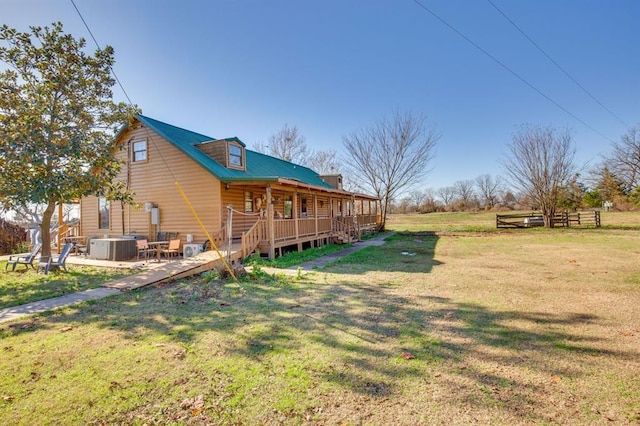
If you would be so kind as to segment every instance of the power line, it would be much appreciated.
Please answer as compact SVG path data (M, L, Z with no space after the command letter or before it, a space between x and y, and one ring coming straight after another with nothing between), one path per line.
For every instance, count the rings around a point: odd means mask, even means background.
M84 25L98 49L103 50L89 27L83 16L80 12L74 1L75 0L70 0L76 11L82 21ZM133 102L132 102L114 70L111 66L111 71L119 87L120 87L128 101L129 105L133 106Z
M101 46L94 35L85 19L76 5L74 0L70 0L75 9L77 13L98 49L102 50ZM114 77L118 85L121 89L127 99L128 103L132 107L136 107L133 103L116 74L112 66L110 70ZM173 177L174 181L177 181L177 179L168 163L164 157L162 150L157 150L165 166ZM149 139L155 147L155 142L149 133ZM146 132L150 133L147 127Z
M560 65L539 45L528 35L511 19L491 0L487 0L509 23L513 26L532 44L551 62L587 95L598 104L612 116L627 127L632 127L628 124L608 108L592 94L572 76Z
M163 154L161 149L158 149L157 145L152 136L148 126L145 126L145 130L151 142L156 148L164 165L174 179L174 183L178 191L193 214L196 220L201 227L208 239L231 276L234 280L238 281L233 271L218 249L209 233L197 214L183 190L171 167L169 165ZM79 16L92 38L98 49L102 49L93 34L84 18L75 4L74 0L70 0ZM129 103L129 105L133 107L134 105L125 90L112 67L111 68L111 73L113 74L116 81L122 90Z
M564 112L582 124L589 129L611 142L615 143L614 141L584 121L561 105L556 101L536 87L509 67L487 51L467 36L446 21L418 0L413 0L416 4L439 21L457 34L500 66L551 103Z

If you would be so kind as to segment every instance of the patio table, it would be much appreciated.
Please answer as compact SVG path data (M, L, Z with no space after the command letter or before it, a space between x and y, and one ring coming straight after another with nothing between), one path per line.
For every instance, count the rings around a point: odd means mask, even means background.
M156 241L154 242L149 242L147 243L150 249L155 249L156 251L156 257L158 262L162 261L161 260L161 253L163 248L167 248L169 244L169 241Z

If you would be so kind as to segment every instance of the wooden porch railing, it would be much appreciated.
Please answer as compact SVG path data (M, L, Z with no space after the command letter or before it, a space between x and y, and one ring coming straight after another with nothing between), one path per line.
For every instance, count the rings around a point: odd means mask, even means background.
M80 223L72 224L63 223L52 233L51 238L52 248L61 249L66 237L75 237L79 236Z
M322 218L318 218L318 235L328 234L331 233L332 229L332 219L329 217L326 217Z
M276 219L274 221L274 225L275 241L281 241L288 240L296 238L295 227L295 221L290 219Z
M275 238L276 242L280 242L288 240L294 240L303 237L307 237L316 235L320 237L321 236L330 234L332 230L332 218L317 218L318 227L316 232L316 218L302 218L297 220L287 219L280 219L274 220L275 234ZM298 226L298 232L296 236L296 221Z
M363 215L358 215L357 218L358 223L361 228L375 228L378 224L379 223L378 218L379 216L375 214L361 214Z
M298 236L303 237L315 235L316 232L315 227L315 218L303 218L298 220Z
M355 217L351 216L337 217L286 219L274 219L274 226L275 244L290 242L294 243L299 239L317 236L319 238L328 237L337 235L348 241L359 238L361 229L372 229L377 226L377 215L363 215ZM247 257L257 248L260 242L268 239L267 226L266 220L260 219L253 224L249 229L241 234L242 250L242 256ZM226 233L219 238L226 240ZM226 228L223 228L219 233L224 232Z
M218 250L223 250L226 246L228 242L227 225L225 219L222 224L222 228L215 233L211 235L213 242Z
M352 231L354 231L353 222L354 224L352 216L349 221L347 217L333 217L332 228L333 232L338 234L339 237L346 238L349 242L351 241Z
M242 257L244 258L250 255L257 247L262 240L266 239L266 220L258 220L250 229L242 233L241 241L242 245Z

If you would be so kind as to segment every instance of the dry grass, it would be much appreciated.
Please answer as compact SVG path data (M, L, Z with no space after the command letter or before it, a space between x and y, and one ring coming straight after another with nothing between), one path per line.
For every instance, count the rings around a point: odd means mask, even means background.
M37 318L1 326L0 369L0 421L4 424L308 424L347 425L372 424L636 424L640 422L640 285L638 231L615 229L583 230L528 230L524 232L469 232L462 229L441 234L429 232L396 235L385 246L368 248L300 280L262 278L235 285L200 279L132 293ZM418 222L412 226L428 230L432 225Z

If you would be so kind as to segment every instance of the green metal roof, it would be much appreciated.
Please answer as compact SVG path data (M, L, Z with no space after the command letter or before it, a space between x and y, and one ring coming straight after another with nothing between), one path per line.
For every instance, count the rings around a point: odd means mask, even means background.
M174 126L139 114L137 118L145 125L182 151L196 162L223 182L262 181L276 181L280 179L286 179L298 181L304 184L312 185L329 189L334 188L322 180L318 174L311 169L250 150L245 148L246 158L246 171L228 169L197 148L199 144L217 139ZM245 146L238 138L234 137L225 140L233 140Z

